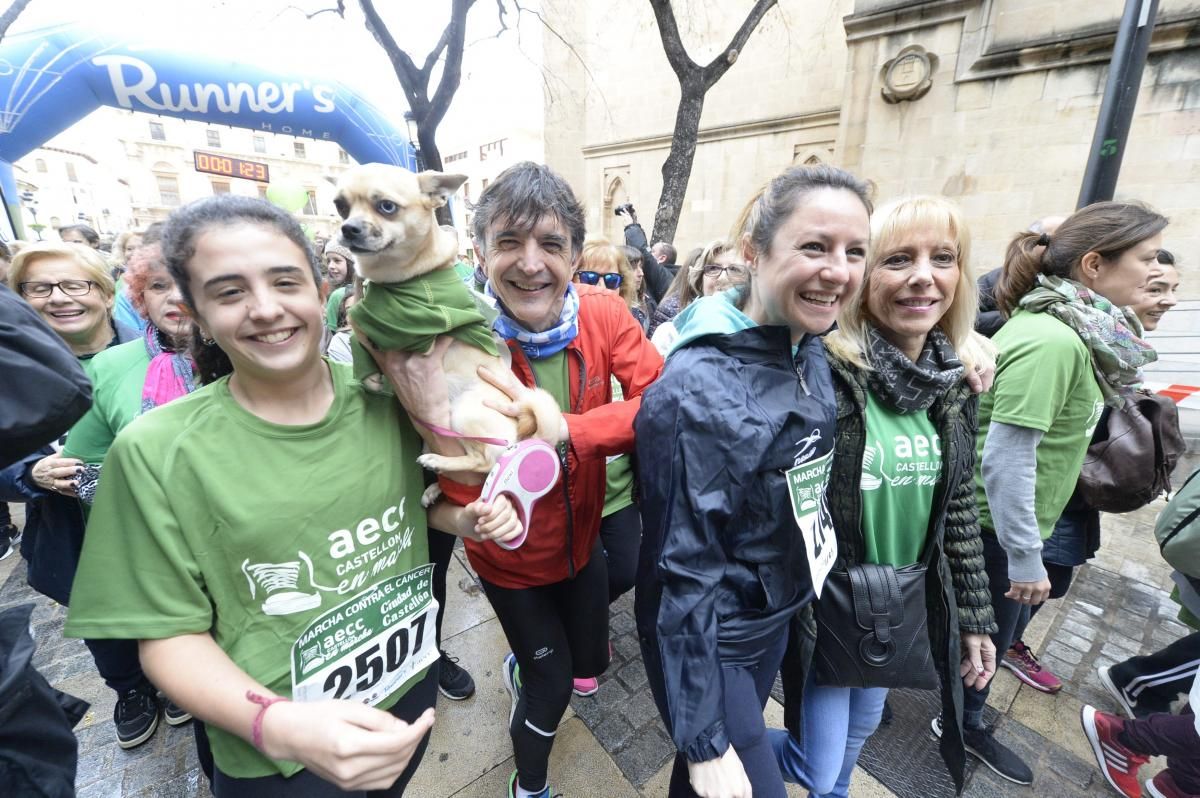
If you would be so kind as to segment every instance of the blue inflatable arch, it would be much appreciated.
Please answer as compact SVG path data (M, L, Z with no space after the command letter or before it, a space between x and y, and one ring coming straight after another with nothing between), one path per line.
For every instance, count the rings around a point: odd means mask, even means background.
M97 34L70 25L34 31L6 40L0 48L0 190L13 229L20 230L19 200L12 163L98 108L104 106L336 142L359 163L380 162L416 169L415 152L407 137L392 126L381 111L341 83L311 76L279 73L246 63L159 48L115 35Z

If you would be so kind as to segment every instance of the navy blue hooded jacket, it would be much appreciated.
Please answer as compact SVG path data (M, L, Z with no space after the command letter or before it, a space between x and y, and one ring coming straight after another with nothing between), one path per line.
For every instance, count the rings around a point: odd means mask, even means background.
M833 446L837 410L831 375L819 337L807 335L794 353L786 327L748 327L717 323L717 328L733 331L697 335L681 328L683 347L673 350L659 379L646 390L635 424L644 527L635 605L638 627L654 696L678 750L694 763L720 757L729 746L723 715L722 664L751 664L782 633L794 612L813 598L805 544L792 511L786 471L829 454ZM725 301L717 296L700 302Z

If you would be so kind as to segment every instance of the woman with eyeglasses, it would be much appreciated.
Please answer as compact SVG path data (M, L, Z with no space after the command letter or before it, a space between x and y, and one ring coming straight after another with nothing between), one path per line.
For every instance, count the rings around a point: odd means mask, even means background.
M136 331L117 324L111 315L116 291L110 268L100 252L78 243L38 243L25 248L13 261L8 285L26 300L71 349L95 383L97 355L112 347L131 341L138 345ZM77 493L85 463L56 444L45 447L0 471L0 501L26 501L26 521L20 551L28 562L28 582L36 590L66 607L82 549L86 517ZM153 725L130 720L143 715L144 678L139 664L136 644L120 641L85 640L102 678L118 695L114 716L118 745L127 749L148 740L157 724L158 708L149 689Z
M741 262L736 248L724 240L715 240L705 247L695 264L689 268L686 289L680 292L680 312L696 298L710 296L745 283L748 273L746 266ZM666 356L679 336L673 319L661 324L654 332L651 340L660 353Z

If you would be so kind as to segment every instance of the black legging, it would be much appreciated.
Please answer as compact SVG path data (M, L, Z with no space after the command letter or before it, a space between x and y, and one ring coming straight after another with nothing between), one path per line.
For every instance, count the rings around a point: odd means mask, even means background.
M548 761L557 727L569 703L574 678L598 677L608 665L608 602L606 561L598 538L587 563L574 578L547 585L518 589L500 587L480 579L519 666L521 697L509 727L521 787L534 792L547 784Z
M601 518L600 537L607 563L608 575L608 600L610 604L634 587L642 532L641 519L637 505L632 504Z
M438 603L436 622L437 641L440 650L442 639L442 623L446 605L448 569L456 542L456 536L431 528L428 531L428 542L430 561L435 565L432 577L432 593L434 598Z

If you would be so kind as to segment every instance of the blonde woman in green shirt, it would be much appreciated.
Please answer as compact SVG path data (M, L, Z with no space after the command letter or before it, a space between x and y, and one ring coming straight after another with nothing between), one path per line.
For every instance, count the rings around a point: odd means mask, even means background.
M139 640L144 671L169 697L200 720L196 743L215 796L400 796L421 758L433 720L438 660L425 510L421 506L420 440L394 399L366 393L345 366L322 359L323 314L317 261L295 219L264 201L223 194L191 204L173 214L164 237L164 255L198 329L206 387L132 421L111 447L89 523L66 634ZM491 506L434 504L427 516L438 528L478 540L506 540L520 533L520 523L506 501ZM424 399L439 407L442 396L413 396L414 408ZM301 485L316 473L321 475L319 491Z

